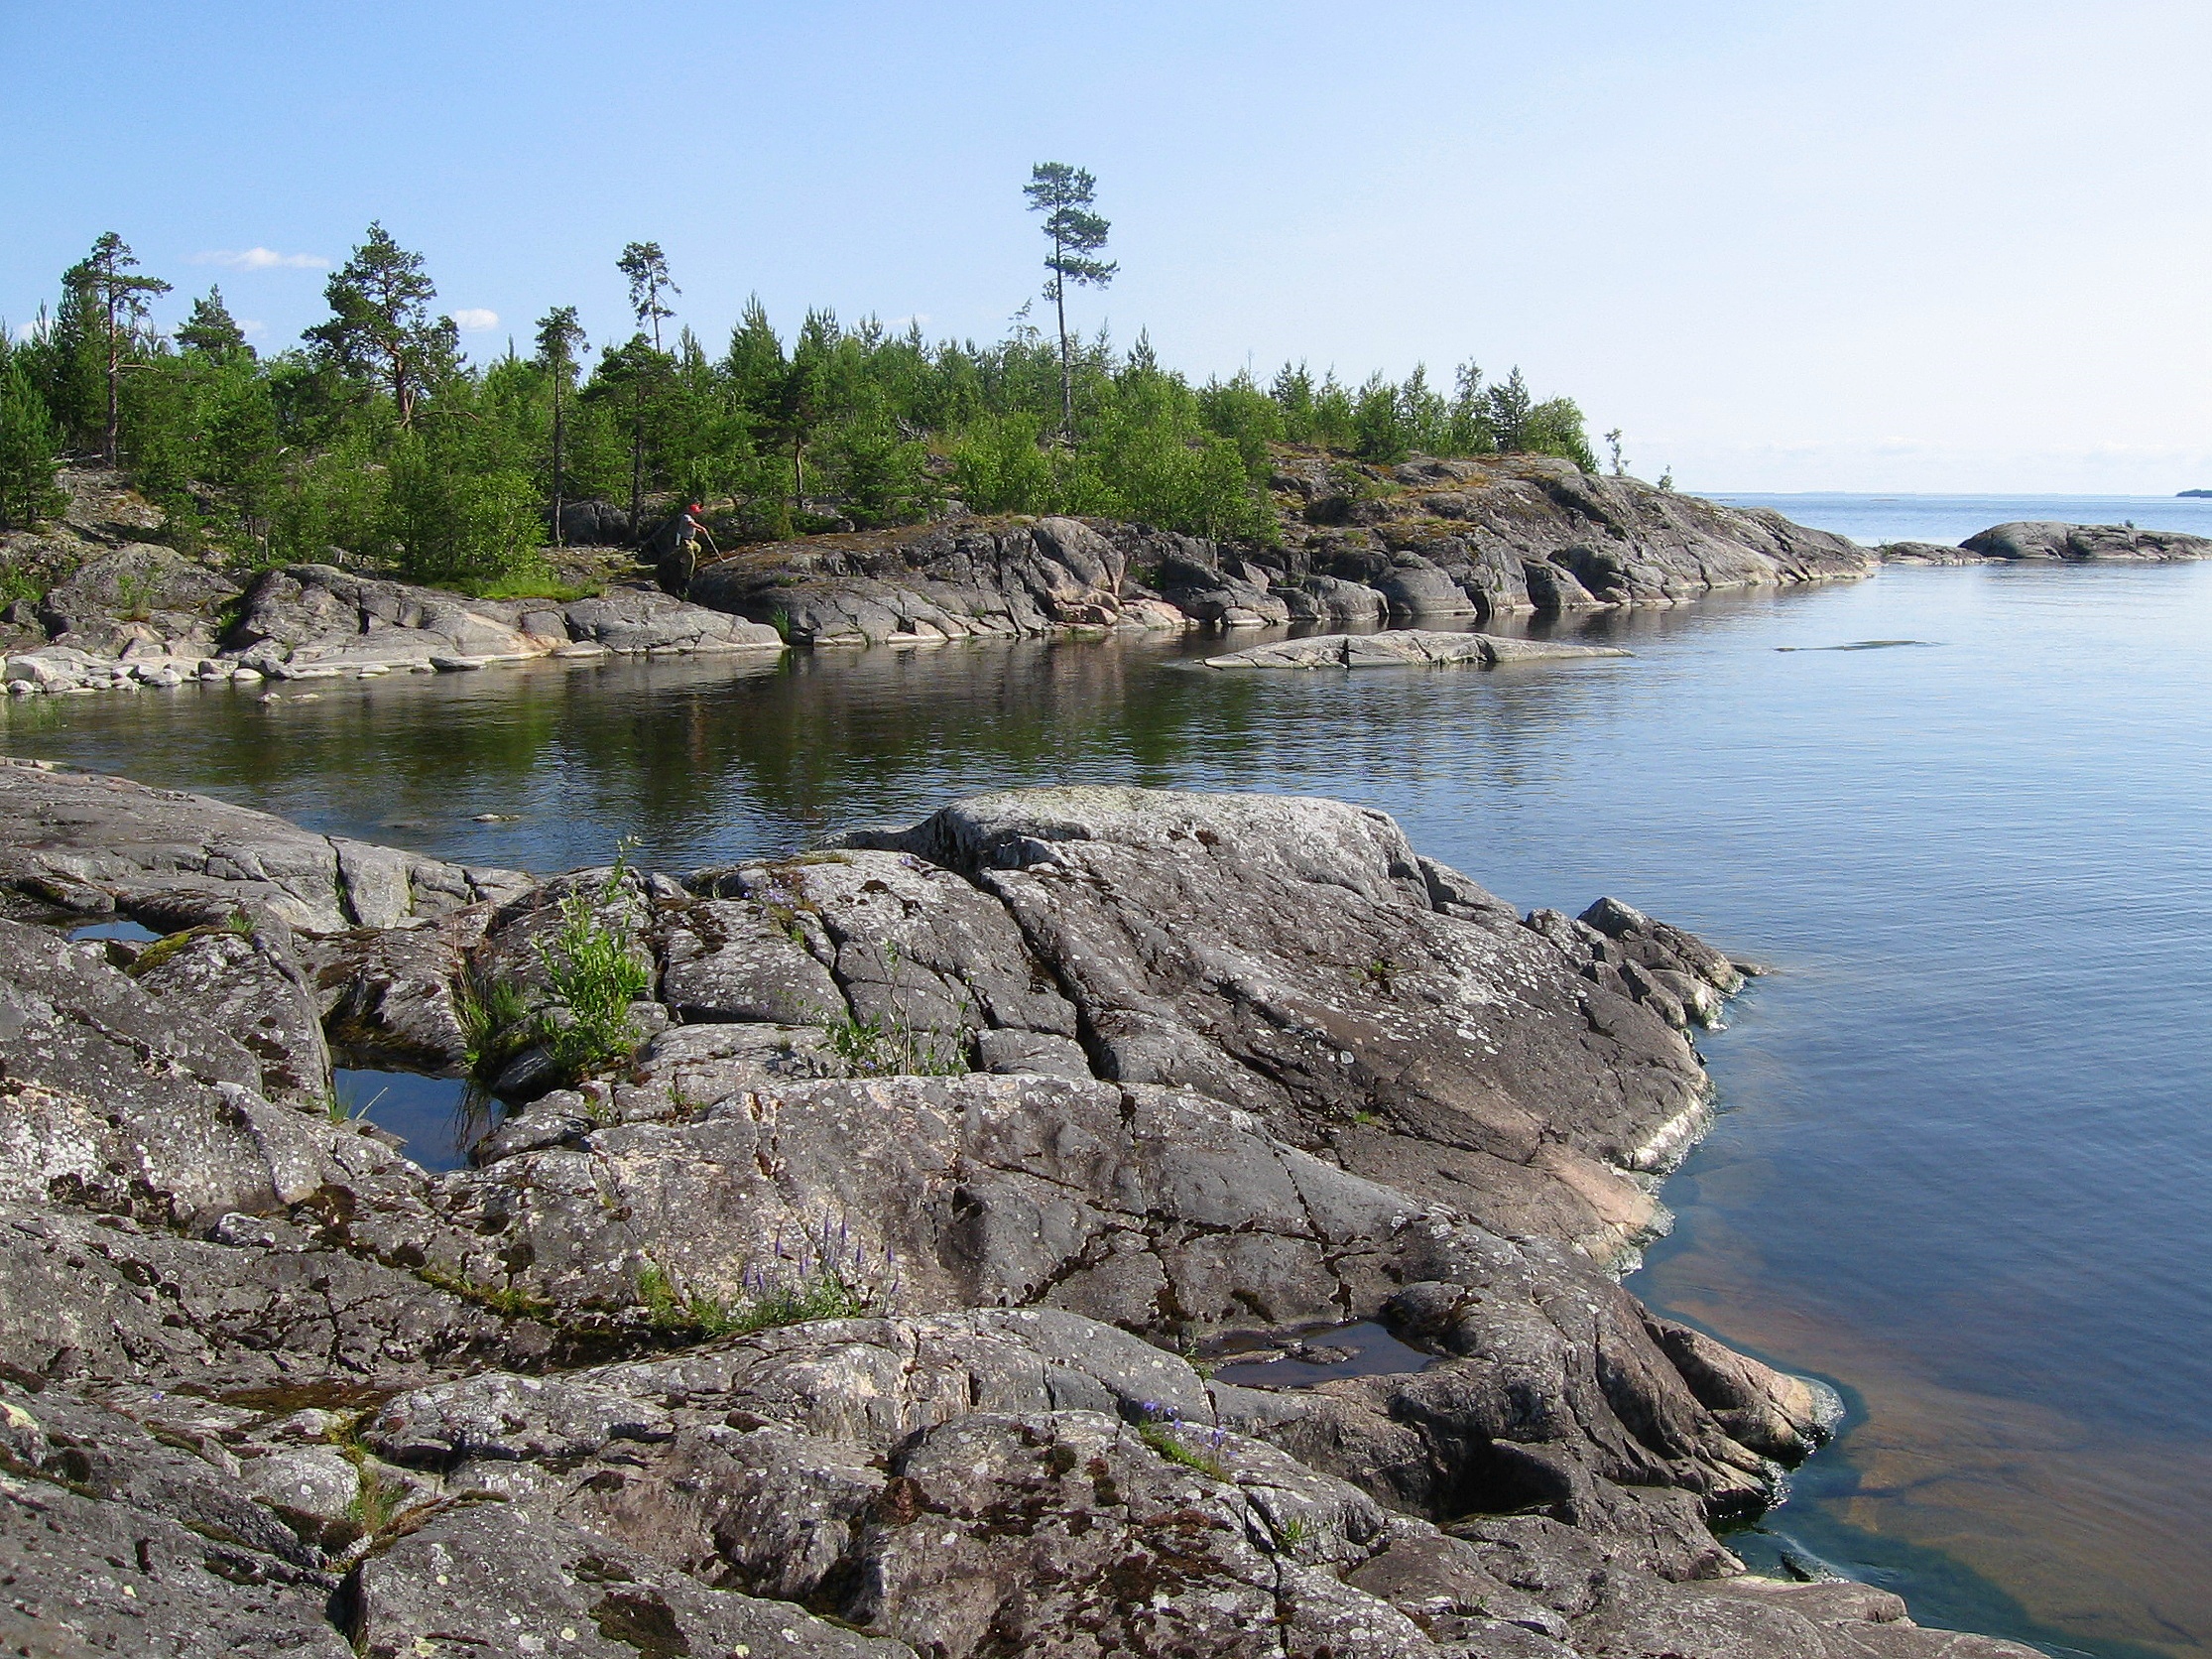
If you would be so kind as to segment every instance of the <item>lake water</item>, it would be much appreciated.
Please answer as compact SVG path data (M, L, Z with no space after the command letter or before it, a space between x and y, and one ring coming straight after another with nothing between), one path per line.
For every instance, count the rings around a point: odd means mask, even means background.
M912 817L979 788L1069 780L1332 794L1396 813L1416 842L1528 908L1617 895L1777 968L1734 1004L1730 1030L1703 1039L1725 1110L1665 1195L1682 1219L1632 1283L1654 1305L1847 1392L1848 1433L1797 1476L1792 1499L1739 1546L1761 1563L1790 1552L1905 1591L1923 1621L1995 1629L2072 1652L2197 1654L2212 1646L2212 1306L2201 1265L2212 1212L2212 855L2205 757L2212 748L2212 565L2134 569L1896 569L1865 582L1738 597L1586 626L1636 657L1517 669L1220 676L1175 666L1203 642L1042 643L819 656L753 673L708 663L517 670L318 686L271 703L226 688L12 701L0 709L0 746L253 803L322 829L542 871L603 860L626 833L647 862L675 869L799 843L829 827ZM1852 535L1889 511L1825 512L1794 497L1789 511ZM1957 540L1934 507L1892 535ZM2051 511L2009 500L1959 530ZM1874 639L1925 642L1876 650L1820 650Z

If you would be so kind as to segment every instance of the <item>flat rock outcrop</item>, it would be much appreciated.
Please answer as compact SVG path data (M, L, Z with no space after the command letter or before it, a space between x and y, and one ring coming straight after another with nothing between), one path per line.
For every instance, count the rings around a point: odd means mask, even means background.
M612 589L602 596L563 603L548 600L480 600L319 566L301 566L265 573L246 593L238 619L226 637L226 652L238 665L276 678L307 678L405 670L464 669L557 655L781 651L785 643L772 629L640 587Z
M1709 1528L1761 1506L1835 1421L1830 1397L1649 1312L1606 1271L1658 1216L1646 1186L1701 1121L1704 1076L1682 1033L1739 982L1722 953L1618 901L1526 917L1412 847L1389 818L1327 801L1112 790L1010 791L813 853L671 878L617 868L554 879L430 877L379 848L405 888L348 876L340 845L229 806L111 781L10 766L6 859L21 916L86 916L106 900L176 931L140 947L0 917L0 1636L26 1652L761 1654L962 1659L1015 1652L1437 1656L2021 1656L2027 1649L1915 1628L1883 1591L1749 1580ZM371 1126L327 1111L329 1037L375 1036L428 1065L519 1026L577 1019L539 946L586 923L641 967L635 1049L516 1099L465 1170L429 1174ZM1192 1363L1220 1335L1373 1319L1420 1351L1418 1368L1298 1387L1231 1386Z
M1982 531L1956 546L1918 542L1890 543L1875 550L1884 563L1946 566L2046 563L2178 563L2212 558L2212 539L2175 531L2141 529L2131 525L2085 525L2051 521L2016 521Z
M529 890L531 879L513 871L459 866L397 849L305 831L283 820L217 800L30 762L0 759L0 879L17 909L59 909L87 920L120 914L157 930L223 923L234 911L267 912L298 928L333 933L356 926L385 930Z
M1363 634L1317 635L1255 647L1204 659L1205 667L1219 670L1448 666L1494 667L1508 663L1630 656L1624 649L1411 628Z
M376 676L394 672L458 671L545 658L781 652L786 644L773 628L679 600L649 586L616 584L591 598L485 600L312 564L263 572L244 590L225 576L160 546L133 543L93 553L33 605L16 605L9 612L40 630L0 656L0 684L17 696L218 682Z

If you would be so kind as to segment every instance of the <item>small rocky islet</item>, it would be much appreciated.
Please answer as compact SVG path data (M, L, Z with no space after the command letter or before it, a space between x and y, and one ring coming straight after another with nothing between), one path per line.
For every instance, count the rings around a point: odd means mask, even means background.
M782 858L676 873L616 867L544 879L312 832L223 802L24 761L0 769L0 1647L37 1653L635 1654L1511 1656L2000 1656L2028 1649L1916 1626L1885 1590L1746 1576L1724 1540L1835 1427L1834 1396L1646 1310L1617 1278L1666 1221L1657 1185L1707 1122L1709 1085L1689 1034L1718 1021L1745 968L1621 900L1524 914L1414 849L1387 816L1325 800L1106 789L1009 791ZM1677 602L1723 588L1855 577L1911 557L1540 459L1414 461L1365 477L1284 459L1280 546L1243 549L1109 521L971 519L754 550L701 571L683 597L622 580L585 600L471 600L331 564L265 571L246 583L105 524L87 529L68 574L7 612L10 692L451 672L501 663L1107 631L1340 626L1212 658L1210 668L1503 663L1539 648L1463 629L1470 618ZM334 1101L333 1062L478 1079L491 1092L468 1168L434 1173ZM2187 538L2006 525L1972 558L2198 558ZM1381 1331L1397 1360L1329 1366L1332 1331ZM1250 1386L1269 1353L1299 1359L1297 1386ZM616 1039L579 1061L573 1035L597 1019Z
M1534 1655L2011 1655L2027 1648L1916 1627L1887 1591L1747 1577L1713 1528L1755 1515L1834 1425L1833 1396L1645 1310L1614 1275L1665 1220L1653 1188L1705 1123L1708 1082L1689 1038L1742 979L1727 955L1617 900L1525 915L1415 849L1387 816L1325 800L1093 788L1005 791L793 856L674 875L619 866L542 880L323 835L202 797L19 761L0 775L0 1433L5 1641L38 1652L574 1653ZM635 965L629 1052L578 1077L524 1073L469 1168L435 1175L330 1103L331 1058L434 1071L557 1042L578 929ZM1326 1327L1382 1324L1420 1364L1274 1389L1209 1377L1223 1342L1328 1355ZM128 917L158 943L67 936Z

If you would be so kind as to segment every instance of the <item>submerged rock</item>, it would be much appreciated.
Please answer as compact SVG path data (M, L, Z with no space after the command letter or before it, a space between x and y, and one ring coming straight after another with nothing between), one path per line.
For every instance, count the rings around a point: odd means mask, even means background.
M1630 656L1624 649L1461 633L1409 629L1371 633L1312 636L1203 659L1206 667L1219 670L1345 668L1418 666L1467 666L1494 667L1503 663Z

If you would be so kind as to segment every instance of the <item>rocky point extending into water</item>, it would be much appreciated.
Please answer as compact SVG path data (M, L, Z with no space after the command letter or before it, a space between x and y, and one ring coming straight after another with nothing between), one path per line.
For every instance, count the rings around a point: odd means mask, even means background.
M1833 1425L1832 1398L1646 1310L1612 1275L1665 1219L1652 1187L1704 1124L1708 1084L1687 1032L1717 1019L1742 970L1718 950L1617 901L1525 915L1414 849L1387 816L1324 800L1092 788L1003 792L798 855L673 876L618 867L539 880L327 837L203 798L16 762L0 787L0 1645L35 1654L638 1654L1493 1656L1717 1659L2026 1656L2012 1644L1916 1628L1883 1590L1746 1578L1712 1526L1756 1512ZM497 1064L512 1101L465 1169L431 1175L373 1126L329 1111L331 1048L424 1069ZM1221 1342L1313 1354L1347 1321L1387 1325L1419 1367L1264 1388L1208 1377ZM568 964L585 936L634 966L625 1059L560 1071L560 1038L593 1015ZM163 939L67 939L67 928L127 916Z
M1478 617L1678 603L1712 591L1864 576L1877 565L1872 553L1842 537L1806 529L1765 510L1737 509L1540 456L1411 460L1390 468L1323 454L1283 451L1272 481L1277 533L1272 545L1233 544L1102 520L966 518L901 530L807 539L744 552L697 572L688 596L708 605L781 625L796 640L817 645L916 644L1088 629L1384 622L1387 618Z

